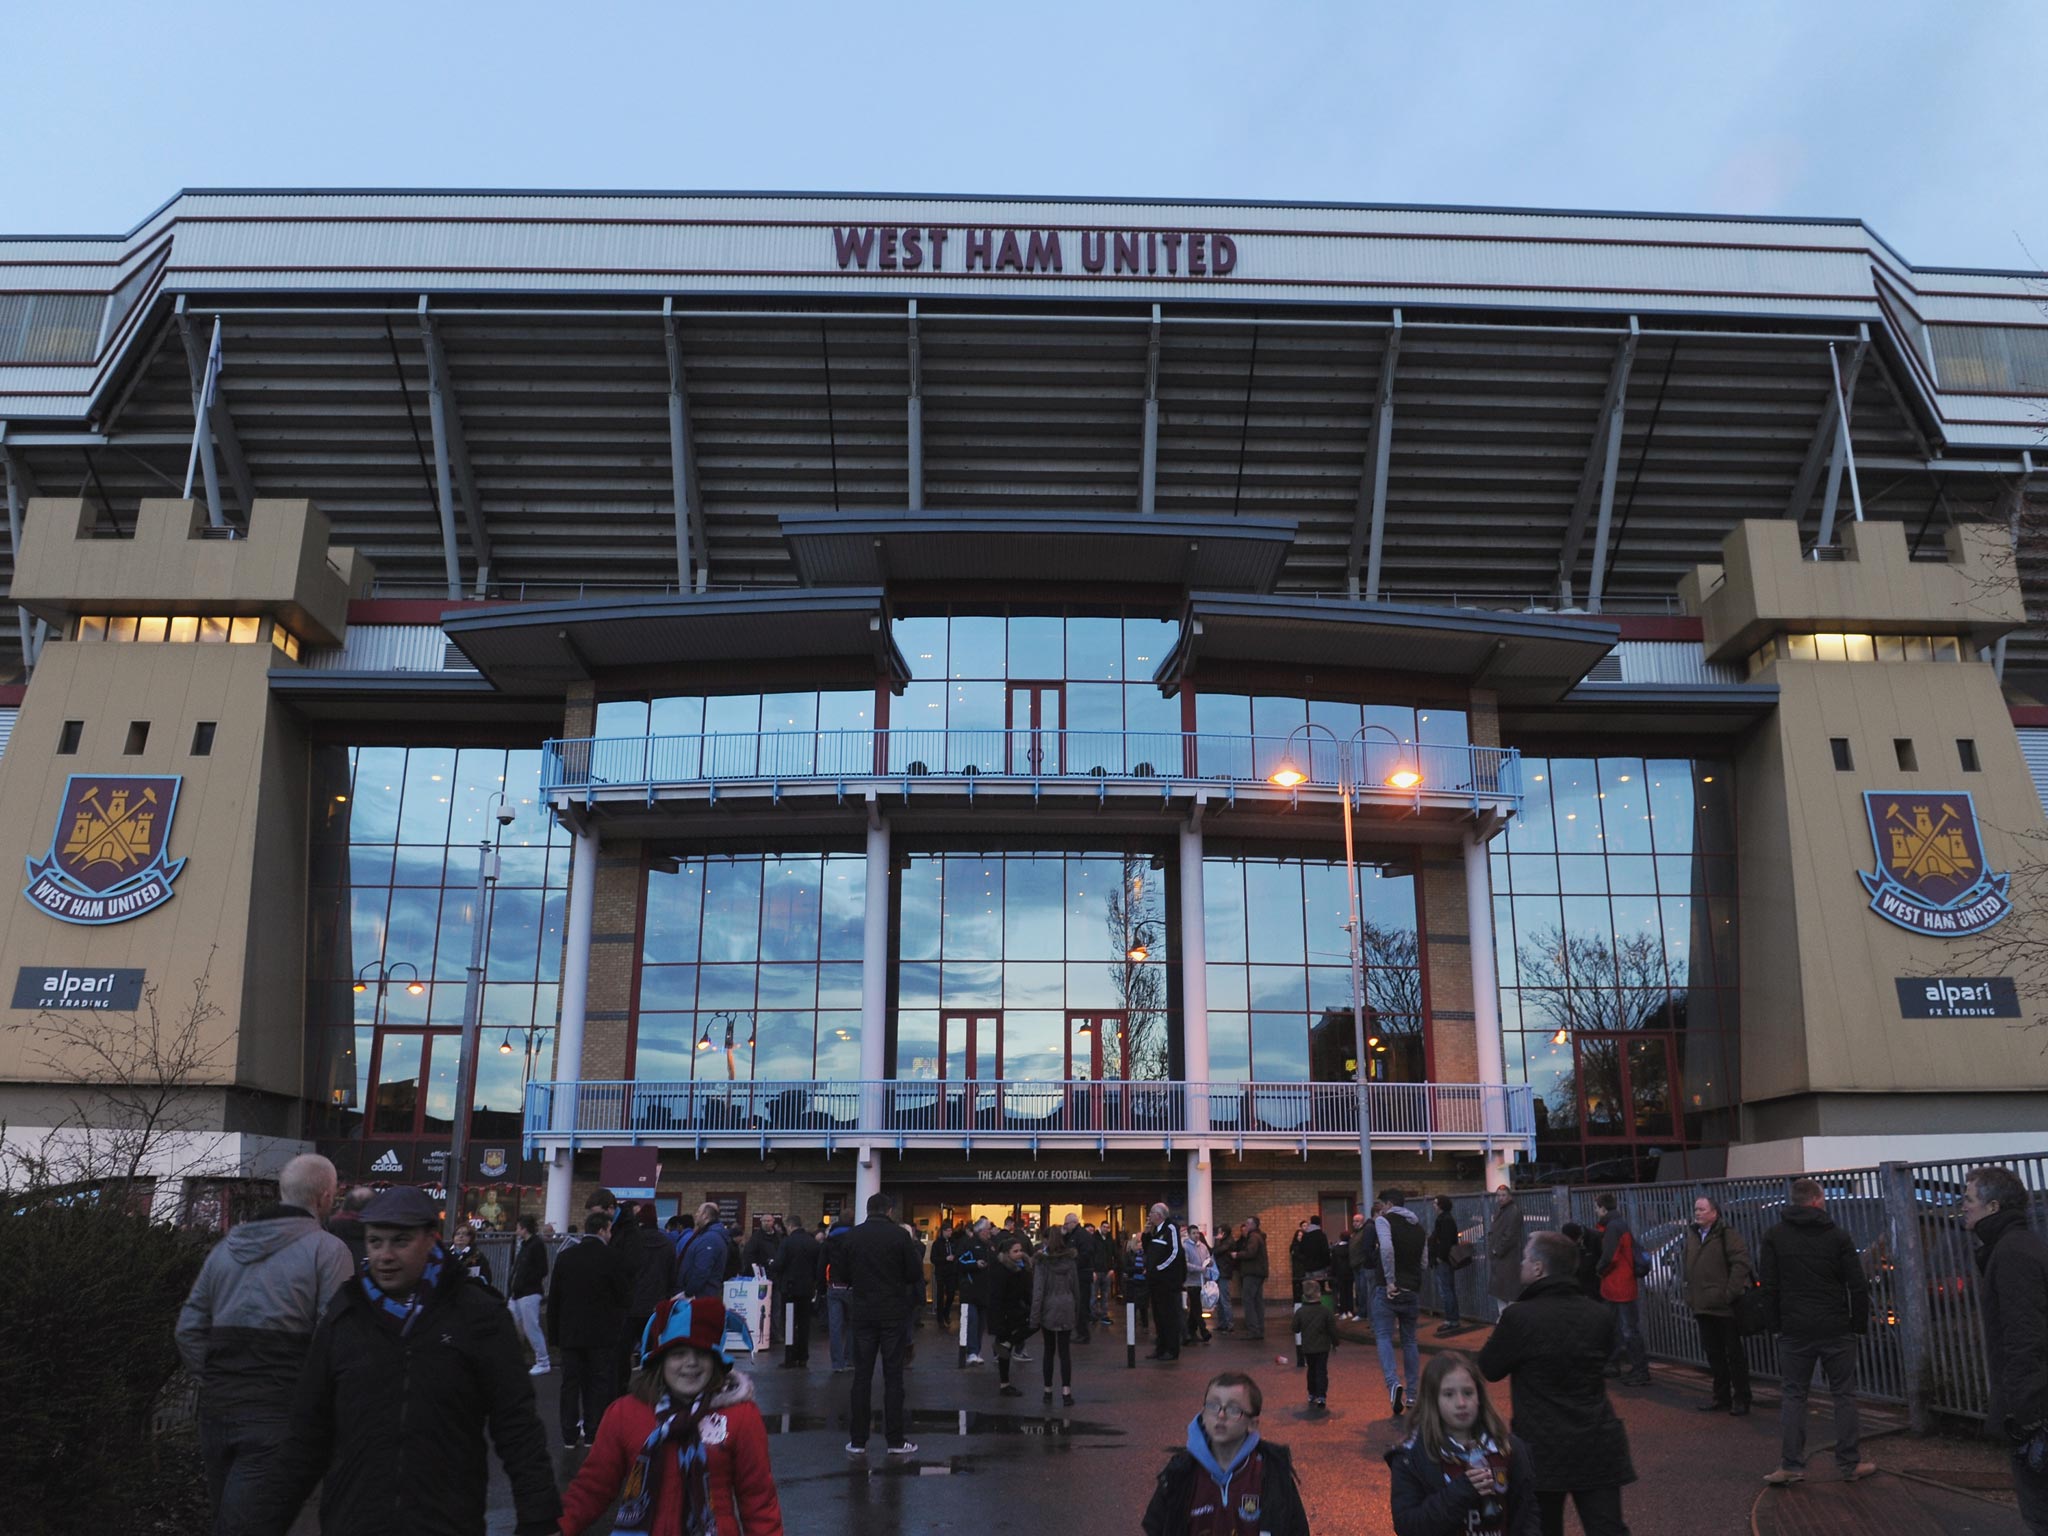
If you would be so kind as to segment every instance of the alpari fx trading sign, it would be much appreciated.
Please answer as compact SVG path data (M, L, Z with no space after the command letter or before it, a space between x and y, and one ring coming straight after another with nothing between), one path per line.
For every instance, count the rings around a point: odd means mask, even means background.
M85 925L105 925L135 918L168 902L185 859L169 860L166 851L182 778L175 776L119 776L70 775L49 850L42 859L28 858L25 898L58 920Z
M1866 791L1864 798L1878 868L1858 875L1871 900L1871 909L1884 919L1911 932L1939 937L1958 937L1980 932L2008 916L2013 907L2008 895L2009 874L1989 872L1971 796L1966 792Z

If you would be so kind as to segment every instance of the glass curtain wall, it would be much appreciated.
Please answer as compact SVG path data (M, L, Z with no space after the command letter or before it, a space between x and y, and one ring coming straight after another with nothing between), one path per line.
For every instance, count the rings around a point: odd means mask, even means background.
M895 1075L903 1079L1050 1081L1096 1077L1164 1080L1171 1075L1169 1030L1172 947L1161 858L1150 852L994 853L910 853L898 874L898 945L892 977L897 1032Z
M1732 780L1728 763L1710 758L1524 757L1525 806L1491 855L1503 1027L1509 1076L1535 1086L1540 1174L1583 1167L1587 1179L1653 1178L1660 1150L1731 1136L1738 1087L1737 912Z
M1348 1081L1356 1073L1344 862L1211 851L1204 858L1203 881L1211 1081L1228 1082ZM1426 1079L1424 965L1414 861L1407 855L1358 860L1370 1074L1375 1080L1420 1081Z
M865 858L860 853L686 855L658 859L648 873L632 1076L639 1081L783 1082L858 1079Z
M552 1070L570 836L547 816L539 799L540 751L496 748L321 746L313 750L313 806L307 971L315 1134L327 1138L438 1138L452 1131L458 1043L475 920L478 838L498 840L500 871L489 915L472 1129L476 1138L511 1139L518 1135L525 1082ZM517 816L500 838L490 796L501 790Z
M865 773L872 770L875 692L872 688L721 694L655 694L605 699L596 708L595 735L604 745L596 749L591 769L599 778L616 783L762 774Z
M1431 747L1463 748L1469 744L1469 718L1463 707L1397 701L1373 702L1202 690L1196 697L1197 767L1201 776L1266 777L1281 766L1290 734L1311 724L1325 728L1335 742L1318 731L1295 745L1296 760L1321 782L1337 781L1340 750L1361 730L1366 731L1362 763L1374 776L1395 763L1394 743L1418 744L1424 749L1412 759L1431 783L1442 783L1448 773L1467 774L1465 754L1441 757L1426 750ZM1254 738L1247 761L1245 738Z

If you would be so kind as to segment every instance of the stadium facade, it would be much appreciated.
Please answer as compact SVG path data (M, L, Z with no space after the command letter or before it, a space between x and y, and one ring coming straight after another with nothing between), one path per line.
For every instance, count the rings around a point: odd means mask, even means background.
M1425 1189L1810 1168L2037 1143L2048 1124L2041 1003L2016 965L2044 817L2028 754L2047 721L2030 490L2048 385L2048 329L2029 275L1913 267L1859 222L1431 208L909 197L209 191L181 193L125 237L0 237L0 453L7 475L15 717L0 768L0 814L25 868L0 930L14 1010L0 1042L0 1112L11 1152L79 1150L134 1113L102 1078L170 1080L144 1172L196 1210L310 1143L364 1181L448 1181L467 1211L566 1217L598 1181L815 1219L886 1182L919 1220L984 1208L1129 1220L1157 1197L1207 1219L1349 1209L1367 1131L1380 1180Z

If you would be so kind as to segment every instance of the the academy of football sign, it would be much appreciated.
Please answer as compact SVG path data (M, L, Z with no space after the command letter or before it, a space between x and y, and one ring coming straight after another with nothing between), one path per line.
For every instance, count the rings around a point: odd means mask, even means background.
M28 858L24 897L50 916L75 924L104 925L136 918L168 902L185 861L168 859L167 846L181 783L179 776L70 776L48 851L42 859Z
M1877 915L1908 931L1938 937L1958 937L1980 932L2010 914L2009 873L1989 872L1972 800L1968 792L1865 792L1865 806L1878 868L1858 875Z

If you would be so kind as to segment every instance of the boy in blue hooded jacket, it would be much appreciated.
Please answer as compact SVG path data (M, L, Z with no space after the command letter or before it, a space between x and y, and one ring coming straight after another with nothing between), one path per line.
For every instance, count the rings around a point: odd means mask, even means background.
M1189 1423L1185 1448L1175 1452L1159 1478L1143 1520L1145 1536L1308 1536L1309 1528L1287 1447L1262 1439L1258 1429L1263 1397L1255 1380L1243 1372L1223 1372L1209 1381L1202 1409Z

